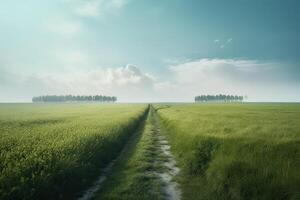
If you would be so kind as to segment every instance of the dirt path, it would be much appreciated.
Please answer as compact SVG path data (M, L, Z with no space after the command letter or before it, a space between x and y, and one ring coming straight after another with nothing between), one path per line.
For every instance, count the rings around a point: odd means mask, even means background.
M111 161L102 171L101 175L98 178L89 189L86 190L80 198L77 199L79 200L89 200L93 198L95 194L101 187L103 182L104 182L111 171L112 167L114 166L117 159Z
M103 171L102 175L98 179L91 188L85 191L84 195L79 198L80 200L99 199L136 199L143 200L152 199L181 200L181 190L175 178L181 170L176 166L176 162L170 150L170 146L163 133L160 128L159 119L154 108L150 105L150 109L146 121L144 121L140 128L130 139L130 140L117 159L113 160Z
M161 132L160 126L158 120L158 116L157 118L156 113L154 113L154 118L155 130L157 137L157 146L160 150L159 152L164 159L159 160L161 166L163 166L163 170L156 172L157 174L160 178L163 183L163 191L167 200L180 200L181 198L181 191L178 183L176 182L175 177L179 174L180 170L177 166L176 163L175 159L170 150L170 146L164 135Z
M166 196L166 199L171 200L177 200L181 199L181 189L180 191L179 184L173 179L177 176L180 171L180 169L176 166L176 162L173 156L170 151L170 147L167 141L163 136L159 136L160 149L161 149L163 155L166 159L162 164L166 169L162 172L158 173L158 175L161 179L163 181L164 185L163 189Z

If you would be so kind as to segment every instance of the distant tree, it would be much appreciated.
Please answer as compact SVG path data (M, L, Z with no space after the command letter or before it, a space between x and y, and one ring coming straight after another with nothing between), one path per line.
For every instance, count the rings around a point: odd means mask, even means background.
M239 96L239 101L243 101L243 96Z
M234 101L239 101L239 99L237 95L234 96Z
M113 96L93 95L95 96L89 95L89 96L71 95L44 95L42 96L32 97L32 102L36 103L37 102L66 102L77 101L77 102L84 101L88 101L93 102L91 101L98 102L115 102L117 101L117 97Z
M195 102L211 102L209 101L218 102L236 102L240 101L240 102L244 100L244 98L243 96L231 95L219 94L217 95L203 95L195 96L194 98Z

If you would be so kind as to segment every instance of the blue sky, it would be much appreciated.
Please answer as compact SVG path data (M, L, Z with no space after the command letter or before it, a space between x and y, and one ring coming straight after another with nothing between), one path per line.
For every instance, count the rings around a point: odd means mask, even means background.
M212 0L155 0L151 1L141 0L30 0L22 2L15 0L5 0L0 3L0 93L0 101L29 101L33 95L52 94L93 94L98 93L118 96L121 101L192 101L194 96L200 94L208 94L229 93L249 96L249 101L300 101L300 38L300 2L296 0L230 0L226 1Z

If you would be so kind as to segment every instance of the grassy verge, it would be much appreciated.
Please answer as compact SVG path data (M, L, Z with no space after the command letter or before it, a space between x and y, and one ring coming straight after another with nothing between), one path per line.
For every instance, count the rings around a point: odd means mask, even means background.
M181 177L181 183L184 199L299 199L300 176L299 172L300 164L299 160L300 146L300 104L236 104L216 105L212 104L200 105L187 105L156 106L165 128L173 151L182 170Z
M0 199L68 199L72 198L82 189L88 186L99 174L99 168L104 166L118 154L138 125L145 114L147 107L144 105L110 105L88 104L0 104Z
M159 159L159 150L156 146L157 141L153 119L153 111L151 108L148 117L144 125L140 127L137 135L128 148L121 156L111 174L98 193L97 199L119 199L126 200L137 199L141 200L158 199L162 199L163 195L161 189L161 183L156 174L154 173L160 170L160 166L154 161Z

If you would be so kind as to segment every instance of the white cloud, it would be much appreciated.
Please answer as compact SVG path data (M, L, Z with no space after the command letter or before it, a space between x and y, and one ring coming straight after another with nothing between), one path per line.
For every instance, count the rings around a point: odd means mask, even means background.
M226 93L244 95L248 95L252 101L259 100L263 101L274 100L282 101L283 95L289 93L285 98L294 99L299 99L299 90L300 86L299 82L292 85L288 82L294 76L291 74L282 75L282 68L287 67L279 63L267 62L261 62L256 60L238 59L201 59L176 65L170 66L170 70L173 74L174 78L173 82L176 88L177 98L188 97L189 99L198 94L213 94ZM165 90L170 90L168 85Z
M214 42L216 44L222 49L226 47L227 45L233 41L233 38L229 38L225 40L215 39Z
M154 82L153 77L140 71L140 69L133 65L128 64L124 67L116 68L106 68L102 69L70 71L66 73L52 73L36 74L28 77L25 83L26 87L35 88L36 95L41 94L97 94L114 95L118 96L121 101L136 101L138 100L145 101L145 97L149 97L152 95L151 91L153 90Z
M233 39L232 38L228 38L227 41L227 43L230 43Z
M268 70L272 68L272 63L261 63L257 61L253 60L246 60L224 59L201 59L184 63L178 65L170 66L170 70L175 73L176 79L179 83L196 83L200 81L205 83L218 80L224 80L228 79L233 80L238 80L242 76L243 82L251 73L255 74L256 72L259 73L263 71Z
M128 0L109 0L107 4L107 7L113 9L119 9L126 5Z
M67 1L71 6L73 10L73 12L77 15L85 17L97 17L101 15L115 13L117 12L126 5L128 0L67 0Z
M166 101L170 102L175 101L192 101L195 95L204 94L214 94L225 93L243 95L248 95L250 101L295 101L300 99L300 82L296 72L300 70L293 68L294 66L284 65L280 63L264 62L255 60L239 59L201 59L193 61L189 60L174 62L168 68L169 71L168 78L161 80L154 76L141 71L138 67L129 64L124 67L113 68L77 67L70 68L66 67L64 71L48 73L46 72L25 76L18 75L18 81L14 83L8 82L4 85L0 85L0 89L6 93L5 98L28 100L33 96L47 94L93 94L116 95L121 102L149 102ZM81 51L77 52L70 52L70 56L66 58L70 65L88 66L89 60ZM0 77L3 80L16 80L16 74L5 73L4 77ZM290 71L290 73L282 73L285 71Z
M75 13L82 16L95 17L99 15L100 13L100 9L101 1L90 1L86 2L82 2L74 9Z

